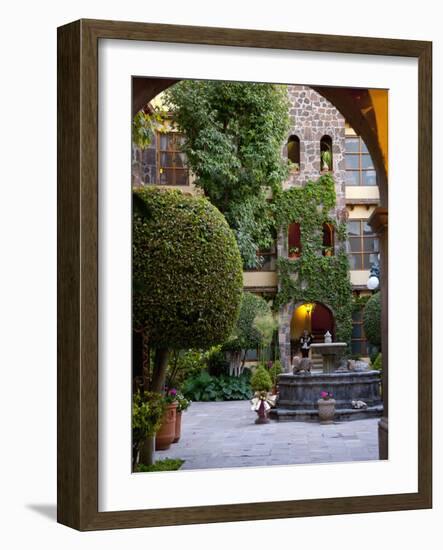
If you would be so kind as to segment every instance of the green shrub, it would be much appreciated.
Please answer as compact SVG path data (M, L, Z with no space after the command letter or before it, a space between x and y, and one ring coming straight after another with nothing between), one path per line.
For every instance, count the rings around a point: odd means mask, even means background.
M162 418L166 408L164 398L161 394L154 392L142 392L138 391L133 397L132 422L132 429L143 439L147 436L155 435L160 427Z
M196 375L204 369L206 368L206 362L207 354L201 350L195 349L188 350L175 350L170 354L169 359L166 380L167 387L172 388L181 388L185 380Z
M153 348L167 350L193 348L205 348L224 342L231 333L239 313L243 284L242 262L235 238L223 215L204 197L189 196L177 191L142 188L134 191L135 195L144 202L150 214L147 218L134 210L133 221L133 329L144 332Z
M262 349L267 331L264 337L262 330L268 331L269 327L269 321L273 322L271 313L271 309L267 302L261 297L248 292L244 292L242 298L239 316L236 324L229 338L222 346L222 350L228 351L233 359L240 359L244 363L245 358L248 351L259 348Z
M167 458L157 461L153 465L138 464L135 468L135 472L150 472L169 471L173 471L178 470L182 466L185 461L182 459L173 459Z
M189 399L193 401L220 401L241 400L250 399L252 393L251 389L249 373L245 372L240 377L232 377L224 375L218 377L212 376L207 372L203 371L198 375L186 381L183 387L183 394Z
M251 378L251 386L253 391L257 392L266 391L270 391L272 387L272 382L271 377L269 373L263 365L259 365L254 371Z
M154 392L138 392L133 395L132 416L133 452L133 456L137 455L143 442L148 437L154 436L161 426L161 422L166 409L166 402L161 394Z
M381 371L382 369L382 355L383 354L379 353L376 358L374 362L372 364L372 368L375 370Z
M273 365L269 368L269 372L272 382L273 386L277 386L277 381L278 375L282 373L282 368L281 363L278 359L271 364Z
M370 344L377 346L381 346L381 295L379 291L367 301L363 311L363 324L366 337Z
M208 351L206 355L207 367L209 374L213 376L220 376L227 373L229 368L229 363L226 358L226 355L224 351L222 351L221 346L215 346Z

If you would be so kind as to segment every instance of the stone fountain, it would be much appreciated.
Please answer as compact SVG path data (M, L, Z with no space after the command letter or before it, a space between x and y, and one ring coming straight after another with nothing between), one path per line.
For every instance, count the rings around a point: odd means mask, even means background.
M323 356L323 373L285 373L278 376L278 398L276 408L271 411L270 416L282 421L303 421L318 420L318 408L317 401L322 391L327 391L332 393L336 402L336 420L376 417L382 415L383 408L380 390L381 384L380 372L368 369L363 371L349 370L340 365L342 356L345 351L347 344L342 342L333 342L330 334L326 333L324 343L312 344L310 348ZM365 403L366 408L353 408L352 401Z

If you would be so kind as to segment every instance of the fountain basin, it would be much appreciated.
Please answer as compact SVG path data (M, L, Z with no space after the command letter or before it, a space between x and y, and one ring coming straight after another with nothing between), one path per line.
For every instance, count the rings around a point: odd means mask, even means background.
M293 420L297 421L318 421L318 408L317 401L322 391L331 392L336 402L336 420L345 420L367 418L381 416L383 412L383 406L381 396L381 377L379 371L368 371L364 372L342 372L311 374L281 374L278 378L278 398L276 408L271 411L270 416L283 421ZM351 403L353 401L363 400L367 405L367 409L353 409Z

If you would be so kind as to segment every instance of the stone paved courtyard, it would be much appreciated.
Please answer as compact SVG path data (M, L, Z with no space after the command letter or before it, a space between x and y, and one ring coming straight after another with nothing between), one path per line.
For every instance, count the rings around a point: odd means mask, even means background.
M192 403L191 407L183 414L181 439L167 450L156 452L156 459L168 458L180 458L186 460L181 469L196 469L316 463L374 460L378 459L377 418L322 425L312 422L283 422L273 421L265 425L254 425L255 413L250 410L249 401L228 402Z

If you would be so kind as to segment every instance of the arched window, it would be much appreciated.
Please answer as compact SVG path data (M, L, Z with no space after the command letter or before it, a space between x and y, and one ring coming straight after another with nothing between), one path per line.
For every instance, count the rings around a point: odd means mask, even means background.
M301 251L301 240L300 223L291 223L288 227L288 256L291 260L300 257Z
M323 248L322 252L323 256L330 256L334 255L334 228L332 224L324 222L322 228L323 237L322 242Z
M320 145L320 167L321 171L333 171L333 160L332 143L332 139L329 135L325 135L321 138Z
M288 140L287 147L287 154L288 160L292 163L292 167L295 171L300 169L300 141L299 137L295 135L291 135Z

